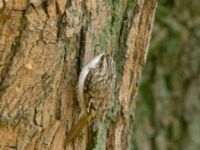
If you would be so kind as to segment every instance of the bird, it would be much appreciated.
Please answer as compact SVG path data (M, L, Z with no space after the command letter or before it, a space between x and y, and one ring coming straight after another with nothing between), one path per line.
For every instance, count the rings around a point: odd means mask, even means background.
M96 131L99 125L102 121L103 120L108 109L109 103L111 99L114 92L116 74L115 63L113 59L109 54L105 53L101 53L88 62L83 68L79 76L78 89L78 97L79 103L81 110L78 121L77 122L73 128L71 129L67 135L65 144L66 143L67 144L79 135L82 129L87 125L88 127L92 126L92 131Z

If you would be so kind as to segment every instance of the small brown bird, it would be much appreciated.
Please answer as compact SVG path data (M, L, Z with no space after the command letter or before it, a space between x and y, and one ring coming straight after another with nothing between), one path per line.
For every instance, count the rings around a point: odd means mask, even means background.
M97 56L93 59L86 65L83 68L81 72L79 77L78 92L79 100L81 108L81 113L78 121L74 128L73 127L67 136L66 140L66 144L67 144L73 139L78 136L81 131L82 128L86 125L91 126L91 124L95 132L98 126L102 121L108 108L108 105L111 98L113 94L115 85L115 79L116 75L115 64L111 56L108 54L103 53Z

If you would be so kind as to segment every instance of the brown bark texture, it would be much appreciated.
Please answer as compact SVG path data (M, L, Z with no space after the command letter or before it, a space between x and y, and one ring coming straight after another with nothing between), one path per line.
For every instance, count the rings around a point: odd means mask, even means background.
M30 150L34 149L41 150L49 149L54 150L77 150L94 149L101 150L105 149L112 150L124 150L133 149L133 128L135 103L134 98L137 92L139 79L145 62L157 3L156 0L92 0L5 0L1 0L0 3L0 149L5 149ZM80 111L77 94L77 86L78 78L81 68L85 64L95 56L101 52L105 52L111 54L116 62L117 78L117 82L114 94L110 104L110 109L104 121L99 128L93 143L88 143L87 140L88 133L84 129L80 136L67 145L64 142L70 129L76 124Z

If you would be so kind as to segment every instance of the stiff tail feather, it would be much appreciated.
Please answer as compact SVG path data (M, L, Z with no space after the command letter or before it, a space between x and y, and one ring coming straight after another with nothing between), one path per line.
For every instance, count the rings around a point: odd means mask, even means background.
M68 142L71 142L74 138L78 137L81 131L87 123L88 123L89 119L90 116L86 114L84 115L82 115L76 124L75 127L72 128L68 134L66 138L65 143L66 145L70 143Z

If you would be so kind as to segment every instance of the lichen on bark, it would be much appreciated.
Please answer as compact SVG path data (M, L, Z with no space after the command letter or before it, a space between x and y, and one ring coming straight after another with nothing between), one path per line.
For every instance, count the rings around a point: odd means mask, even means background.
M156 0L133 0L116 1L94 0L83 1L77 0L73 1L57 0L44 1L40 0L13 0L0 2L0 29L2 34L0 34L0 105L0 134L0 147L4 148L29 149L71 149L82 150L87 148L87 133L83 130L82 134L68 145L63 144L67 134L77 121L80 111L76 89L77 89L78 76L82 67L86 63L99 53L106 52L112 55L116 62L117 69L117 84L106 120L102 124L96 137L93 148L97 150L102 149L131 149L130 139L132 132L131 124L134 119L135 97L141 72L145 62L156 6Z

